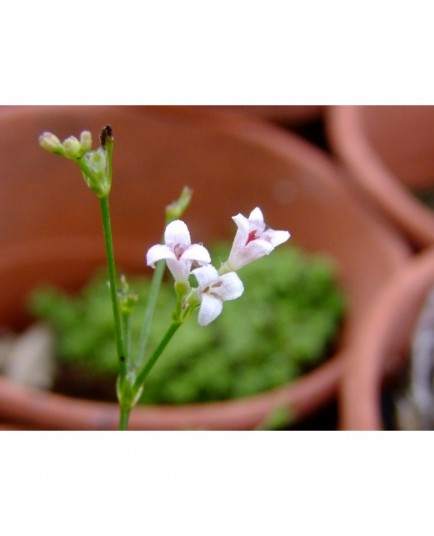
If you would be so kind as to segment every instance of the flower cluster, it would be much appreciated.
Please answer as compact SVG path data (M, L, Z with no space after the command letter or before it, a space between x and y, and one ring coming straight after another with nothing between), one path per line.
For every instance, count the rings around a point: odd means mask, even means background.
M101 146L95 150L91 150L92 146L92 137L90 131L82 131L79 138L72 136L67 137L62 143L57 136L52 133L47 131L42 133L39 138L39 143L41 147L52 153L66 158L75 161L81 170L84 179L89 188L99 197L105 197L109 194L111 186L111 172L110 159L108 153L111 149L114 140L111 127L112 126L108 125L101 132L100 138Z
M240 214L233 217L237 227L236 235L227 261L222 264L219 271L212 265L210 255L207 249L201 244L192 244L190 234L187 225L182 221L178 219L167 225L164 236L164 244L158 244L151 247L147 253L147 264L154 268L158 261L164 260L177 283L183 284L186 289L184 304L199 304L198 323L204 327L217 318L222 310L224 301L234 300L241 296L244 290L243 283L236 272L245 265L268 254L277 246L288 240L291 235L286 231L277 231L270 228L265 224L262 212L259 208L255 208L247 218ZM189 278L191 274L195 277L198 285L192 289L189 283Z
M50 152L54 153L69 159L75 160L82 157L87 152L91 150L92 142L92 137L90 131L82 131L80 135L80 139L78 139L74 136L68 136L62 143L57 136L50 132L45 132L40 135L39 142L42 147Z

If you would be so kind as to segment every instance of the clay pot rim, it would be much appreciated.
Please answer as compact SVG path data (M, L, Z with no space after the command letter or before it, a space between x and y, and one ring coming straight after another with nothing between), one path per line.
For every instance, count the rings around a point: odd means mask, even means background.
M208 106L212 109L229 110L233 113L243 114L247 113L273 121L295 127L311 122L321 117L324 106L320 105L306 105L300 104L298 105L212 105Z
M382 382L388 372L394 370L402 364L405 357L394 352L392 346L397 342L396 337L404 338L410 324L414 326L417 314L428 291L434 284L434 246L408 260L400 270L390 278L359 323L359 328L354 340L353 351L348 354L344 369L340 391L340 396L342 411L341 428L348 430L381 430L383 426L379 401ZM412 321L404 319L409 313ZM403 328L400 333L399 326Z
M431 245L434 241L434 215L431 209L415 198L410 193L383 161L366 136L362 118L364 106L332 106L328 107L324 114L328 136L333 149L349 171L348 175L354 181L359 193L363 193L377 209L385 213L389 219L411 238L418 245L424 247Z

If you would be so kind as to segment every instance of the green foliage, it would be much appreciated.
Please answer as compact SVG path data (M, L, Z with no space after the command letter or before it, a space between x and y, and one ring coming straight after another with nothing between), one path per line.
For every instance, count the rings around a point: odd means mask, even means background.
M337 285L334 265L324 257L306 255L294 247L279 247L271 256L259 260L243 268L239 274L245 286L245 293L237 300L225 302L223 313L209 326L202 328L192 318L183 325L146 380L142 403L183 403L220 400L251 395L292 381L325 358L335 339L345 308L345 300ZM71 297L55 289L39 289L31 296L30 307L34 315L51 323L58 334L58 351L60 366L75 367L88 376L108 379L114 382L118 369L113 332L112 310L106 279L99 274L78 296ZM150 344L151 350L157 344L170 323L170 316L176 303L172 282L167 282L161 288ZM132 317L133 344L138 335L150 282L147 278L129 278L130 287L141 297ZM229 246L225 244L215 248L212 258L226 258Z

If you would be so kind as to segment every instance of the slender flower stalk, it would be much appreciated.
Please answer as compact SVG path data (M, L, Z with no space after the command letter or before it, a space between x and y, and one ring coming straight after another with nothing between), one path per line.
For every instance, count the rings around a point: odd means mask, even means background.
M160 261L157 266L152 278L150 289L143 319L142 327L140 333L136 354L133 357L132 368L135 372L139 369L146 355L147 346L152 327L152 323L159 293L165 270L165 266L164 262Z
M120 411L121 412L119 426L119 430L124 431L128 430L128 423L131 410L130 408L121 406Z
M121 314L119 305L116 267L111 227L109 201L108 196L100 198L100 203L103 225L105 246L106 248L106 255L109 272L110 290L113 311L115 335L120 372L121 377L125 377L127 371L126 364L127 359L126 350L126 345L123 334Z
M172 338L183 322L179 320L174 320L170 325L168 329L160 342L157 347L146 362L138 374L134 383L133 388L134 392L139 393L143 387L143 384L147 376L157 361Z
M108 125L102 129L100 137L101 146L96 150L91 150L92 140L89 131L83 131L80 136L80 140L73 136L65 139L62 144L55 134L44 132L39 139L40 145L48 151L72 160L79 166L86 184L99 197L109 278L110 293L113 313L116 347L119 363L118 396L121 408L120 428L126 426L131 408L129 397L124 395L130 382L127 376L128 366L127 344L124 329L129 324L122 318L119 301L119 292L110 216L109 196L112 182L112 160L114 141L112 127Z

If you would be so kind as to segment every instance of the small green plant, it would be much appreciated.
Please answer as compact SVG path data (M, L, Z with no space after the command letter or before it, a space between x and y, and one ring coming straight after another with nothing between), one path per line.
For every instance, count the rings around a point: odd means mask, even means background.
M192 323L187 323L177 336L176 343L167 348L164 359L160 360L147 380L140 402L150 404L178 404L222 400L252 395L292 381L324 359L334 342L345 308L345 299L337 285L335 266L327 259L320 256L309 256L293 246L275 251L272 263L261 261L249 265L241 270L245 292L241 298L226 305L224 313L205 329L199 329ZM30 308L34 315L50 323L57 332L59 371L74 371L77 378L89 378L111 385L117 374L117 367L109 295L107 291L106 276L98 274L76 297L52 288L37 289L31 297ZM154 347L164 333L167 322L167 312L173 308L174 297L171 282L165 281L161 286L150 344ZM139 337L145 302L140 300L131 317L131 340ZM129 279L138 296L148 296L150 289L150 280L144 276ZM224 258L231 244L220 244L211 250L213 258Z
M237 229L229 255L218 269L211 264L211 257L207 249L200 243L192 243L187 225L179 219L191 201L191 190L185 187L178 200L166 207L166 225L163 244L156 244L149 248L146 257L147 264L155 270L149 290L137 340L132 335L132 316L137 300L137 293L130 291L130 286L125 277L119 279L112 236L109 200L113 177L113 164L114 137L112 127L108 125L100 132L100 146L92 151L92 137L89 131L83 131L78 139L72 135L62 142L53 133L45 132L39 138L40 145L51 153L71 160L78 166L87 185L99 200L101 212L109 280L108 291L110 295L118 371L116 390L120 408L119 429L127 430L130 413L144 393L144 382L175 334L196 310L199 326L206 327L221 315L224 302L235 300L244 293L244 285L236 272L246 265L272 252L275 247L287 241L290 236L288 231L271 229L266 223L259 207L254 208L248 218L240 214L233 216ZM166 264L173 277L176 300L168 327L152 350L148 350L157 300Z

